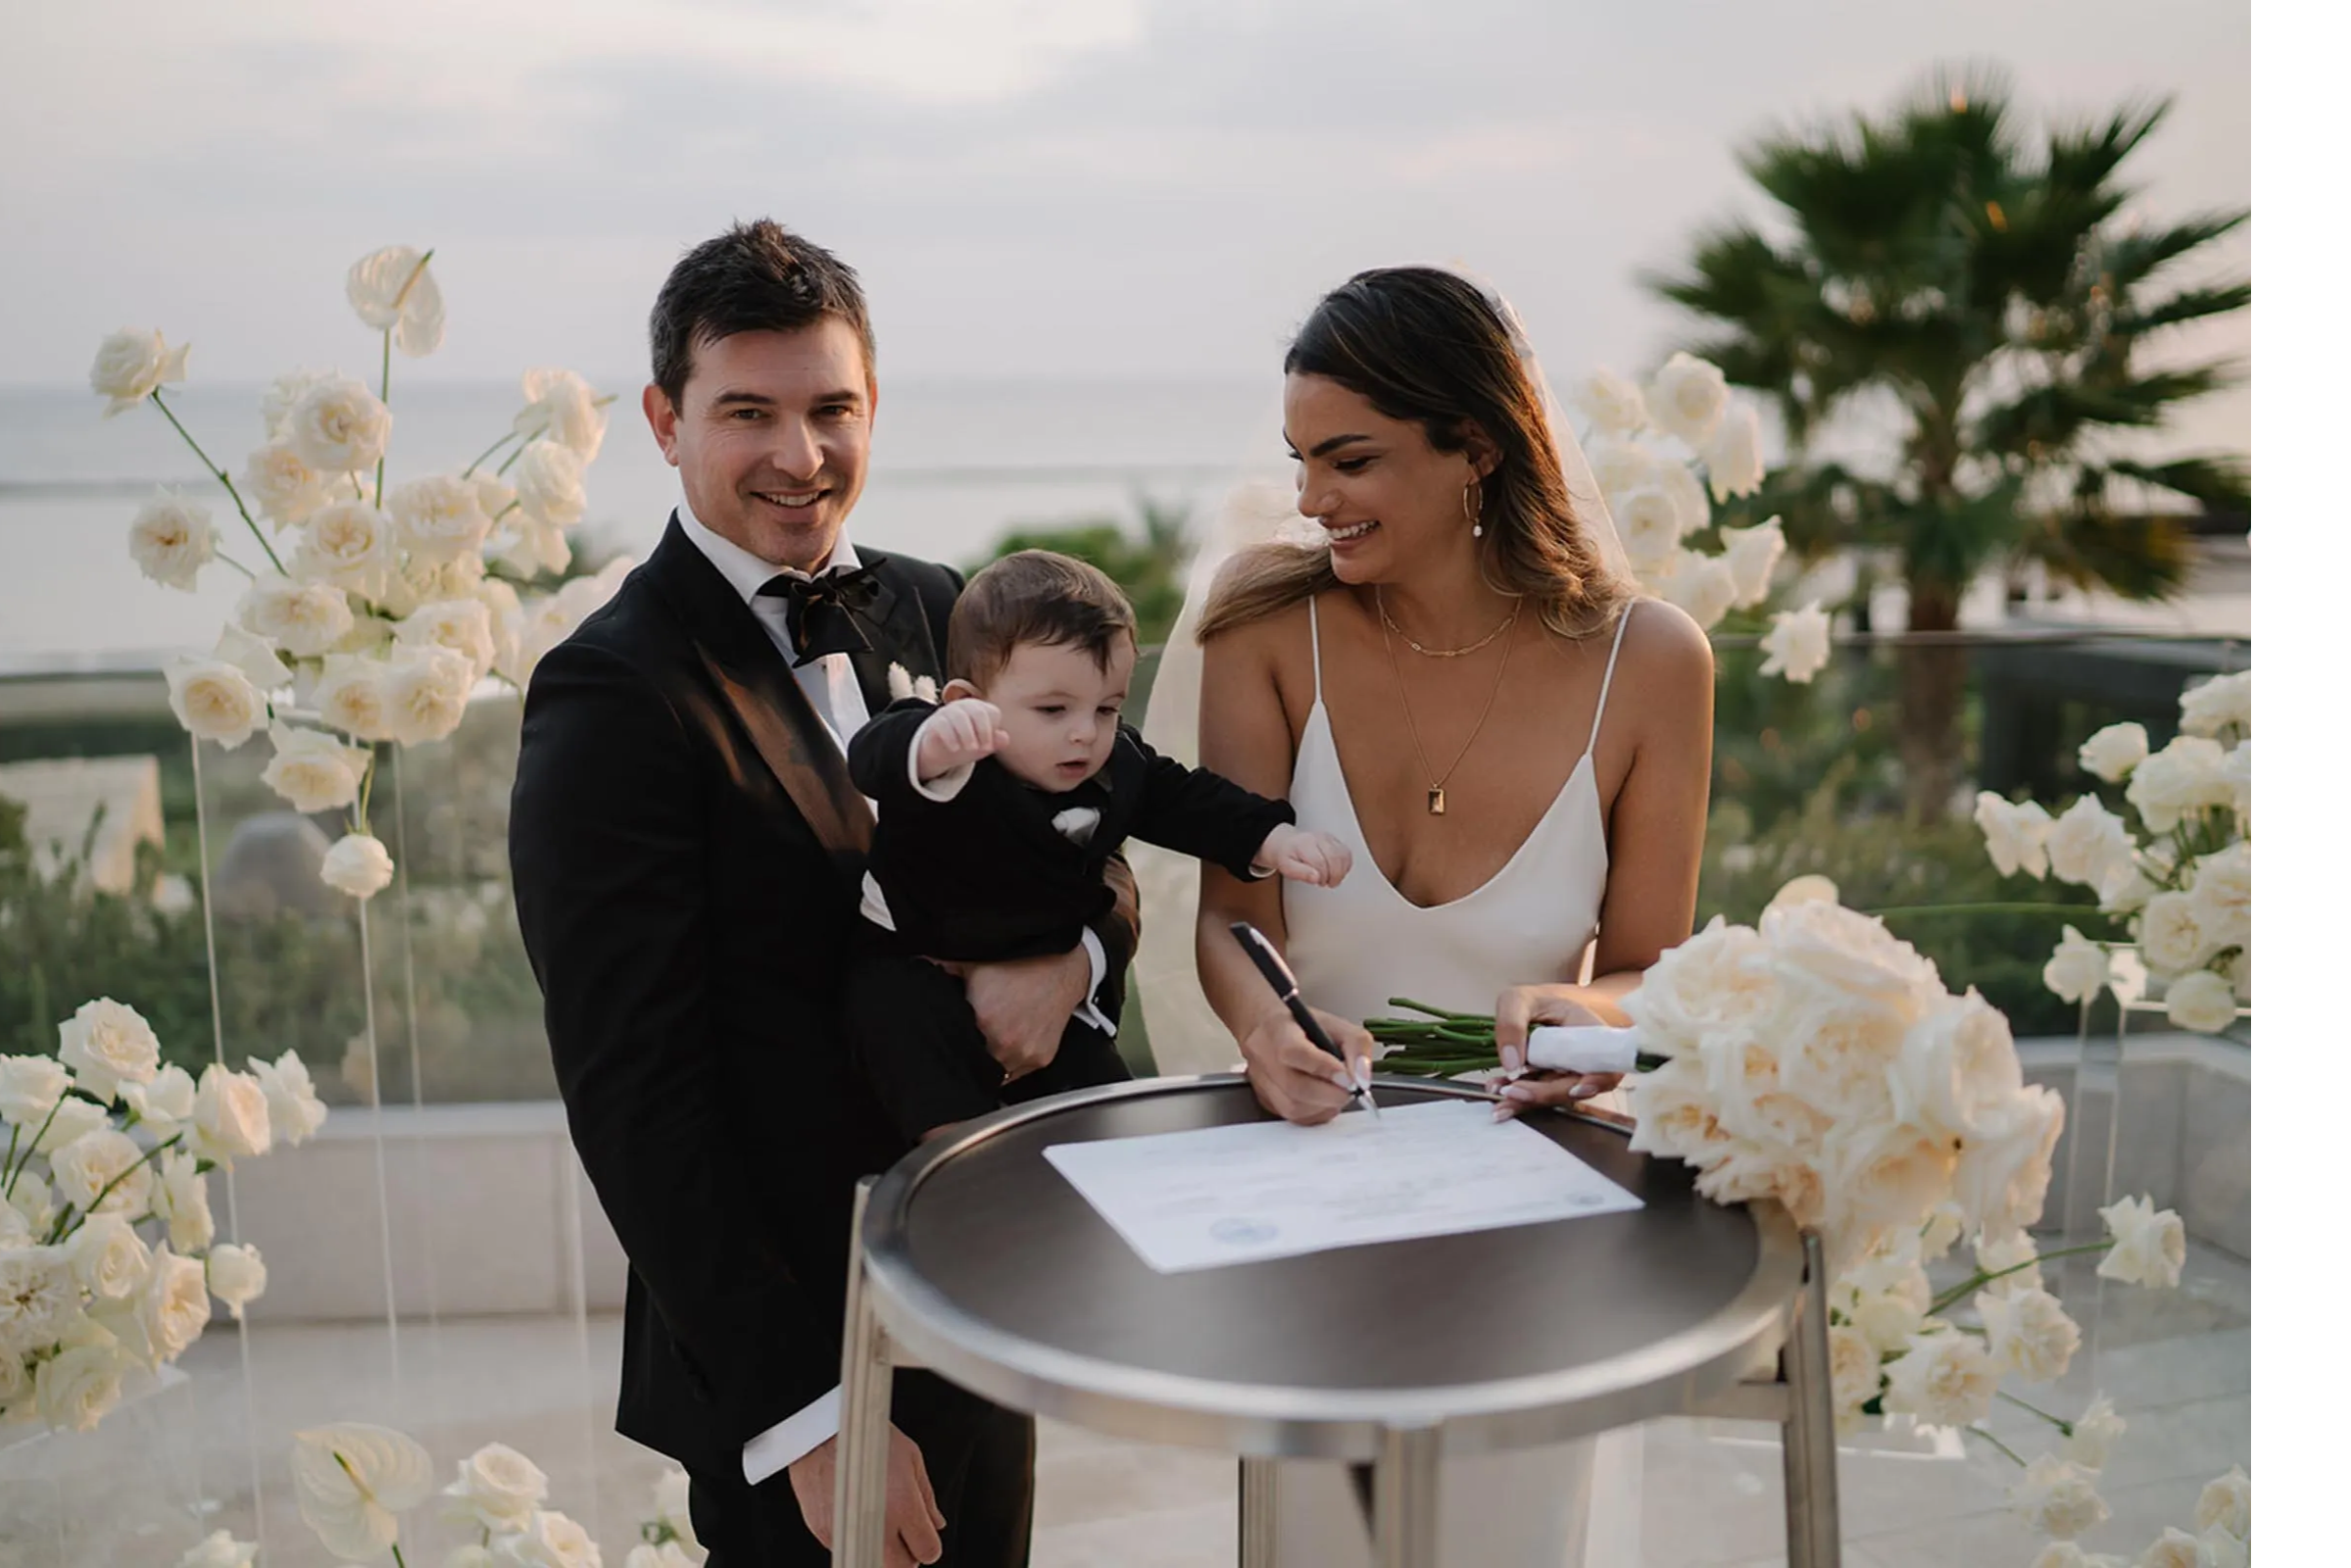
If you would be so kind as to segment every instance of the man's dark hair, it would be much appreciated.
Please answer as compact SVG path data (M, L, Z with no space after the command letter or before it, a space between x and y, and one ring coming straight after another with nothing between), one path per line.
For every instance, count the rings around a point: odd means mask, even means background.
M649 321L653 379L674 407L680 405L696 347L746 331L795 331L832 316L857 331L869 375L874 366L874 342L866 303L855 270L830 253L767 219L730 227L729 231L695 246L672 268L658 296Z
M1136 639L1137 621L1129 602L1113 580L1094 565L1057 553L1031 549L1008 554L975 574L955 601L950 618L946 662L948 676L981 686L1001 672L1016 647L1028 643L1078 646L1106 670L1116 641Z

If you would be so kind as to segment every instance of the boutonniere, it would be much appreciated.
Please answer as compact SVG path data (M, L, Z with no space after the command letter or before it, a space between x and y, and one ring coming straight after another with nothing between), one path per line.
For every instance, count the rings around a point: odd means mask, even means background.
M901 664L894 662L889 665L887 673L887 689L893 701L913 697L935 704L939 701L936 681L930 676L913 676Z

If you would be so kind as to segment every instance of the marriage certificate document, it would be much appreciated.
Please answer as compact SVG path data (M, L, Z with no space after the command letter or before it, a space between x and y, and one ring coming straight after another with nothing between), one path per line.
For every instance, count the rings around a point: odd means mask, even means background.
M1153 1270L1177 1272L1403 1239L1539 1223L1641 1208L1640 1200L1542 1134L1514 1120L1496 1122L1484 1102L1441 1101L1340 1116L1314 1128L1274 1121L1048 1147L1044 1154Z

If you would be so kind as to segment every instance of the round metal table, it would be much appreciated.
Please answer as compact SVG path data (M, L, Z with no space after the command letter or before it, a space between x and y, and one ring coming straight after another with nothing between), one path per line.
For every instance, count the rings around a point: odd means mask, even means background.
M1155 1273L1043 1156L1049 1146L1269 1119L1241 1074L1143 1080L1012 1106L922 1147L859 1189L849 1277L833 1560L862 1568L882 1563L891 1367L917 1364L1005 1406L1121 1437L1229 1450L1243 1456L1241 1563L1269 1564L1271 1467L1291 1456L1372 1462L1375 1555L1381 1564L1433 1565L1440 1456L1558 1443L1663 1415L1722 1412L1783 1421L1790 1568L1833 1568L1838 1561L1825 1295L1817 1245L1773 1204L1721 1207L1695 1193L1690 1168L1630 1152L1621 1120L1600 1114L1530 1114L1531 1126L1642 1200L1639 1211L1387 1243L1175 1274ZM1469 1086L1382 1077L1376 1084L1383 1107L1444 1098L1491 1099Z

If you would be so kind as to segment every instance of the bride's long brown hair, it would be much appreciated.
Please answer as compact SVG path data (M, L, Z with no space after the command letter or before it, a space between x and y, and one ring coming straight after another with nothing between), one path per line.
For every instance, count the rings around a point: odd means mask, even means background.
M1538 392L1504 322L1474 283L1444 270L1410 267L1362 271L1324 297L1298 331L1285 358L1284 371L1324 377L1359 394L1388 418L1418 421L1438 451L1461 452L1472 422L1497 446L1500 461L1479 485L1483 570L1495 589L1528 597L1552 631L1576 639L1608 626L1636 589L1607 566L1575 514ZM1245 549L1220 574L1196 633L1200 641L1268 615L1338 585L1327 545L1275 544Z

